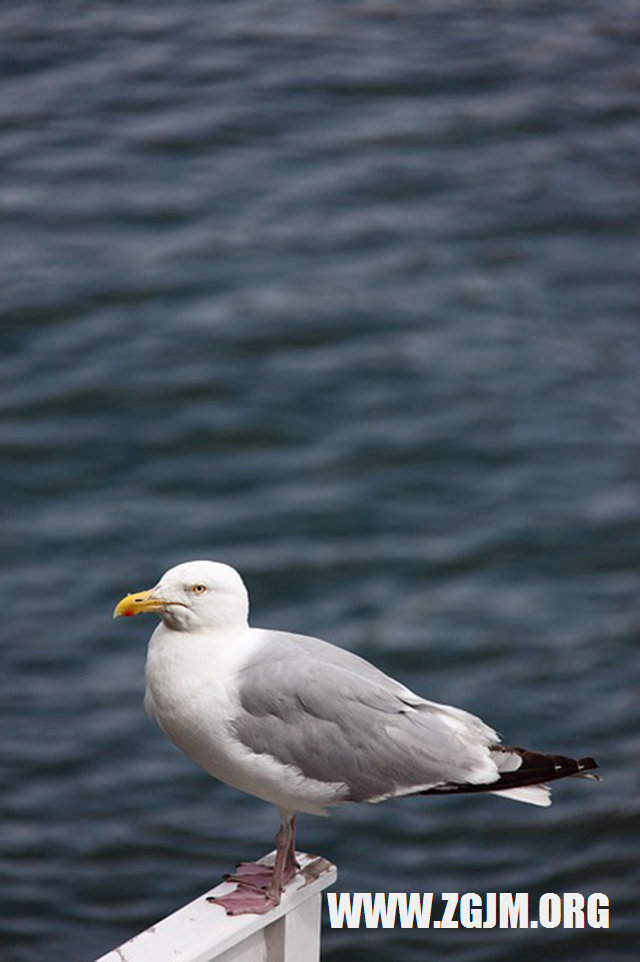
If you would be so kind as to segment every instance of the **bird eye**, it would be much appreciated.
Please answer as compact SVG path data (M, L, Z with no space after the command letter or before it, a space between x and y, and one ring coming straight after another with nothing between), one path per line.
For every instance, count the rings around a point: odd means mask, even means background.
M207 587L203 584L197 584L193 585L191 589L193 593L199 595L203 594L207 591Z

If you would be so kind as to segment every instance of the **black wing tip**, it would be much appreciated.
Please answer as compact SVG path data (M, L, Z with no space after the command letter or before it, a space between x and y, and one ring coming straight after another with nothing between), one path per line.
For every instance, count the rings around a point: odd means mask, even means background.
M575 777L580 777L594 780L601 781L601 776L596 774L589 774L595 769L599 767L594 758L590 757L585 757L577 760L578 770L575 774Z
M513 746L505 746L501 744L490 747L493 752L516 752L522 759L521 767L513 771L502 773L499 779L487 784L471 784L445 785L417 793L422 795L433 794L457 794L483 792L497 792L514 788L532 786L567 777L581 777L600 781L599 776L587 774L598 767L594 757L584 757L576 759L560 755L549 755Z
M596 769L599 767L597 763L593 757L585 757L577 759L577 764L580 771L588 771Z
M568 777L599 768L595 759L589 755L577 759L561 755L552 755L526 749L516 746L504 746L500 744L491 746L492 751L514 752L521 756L522 762L522 767L516 771L523 775L527 772L539 771L542 775L546 771L546 777L550 779Z
M598 768L598 764L593 757L587 756L576 759L561 755L551 755L519 748L513 748L522 757L522 766L514 775L520 774L525 777L529 773L542 775L541 781L581 775Z

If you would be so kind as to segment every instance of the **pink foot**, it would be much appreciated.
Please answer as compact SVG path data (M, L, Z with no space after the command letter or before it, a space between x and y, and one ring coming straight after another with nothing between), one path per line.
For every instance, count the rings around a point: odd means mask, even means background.
M261 892L244 887L239 884L235 891L219 897L210 897L206 900L216 905L222 906L226 911L228 915L253 914L264 914L279 904L280 896L276 899L265 892Z
M224 881L236 883L236 889L226 895L208 897L208 901L223 907L229 915L252 914L264 914L279 904L281 891L276 895L269 890L273 880L273 866L254 862L242 862L237 865L234 873L224 877ZM284 869L282 881L283 886L293 879L299 866L295 862Z
M254 862L241 862L236 866L236 870L231 874L223 876L224 881L235 882L244 887L263 891L267 889L272 880L273 870L272 866Z

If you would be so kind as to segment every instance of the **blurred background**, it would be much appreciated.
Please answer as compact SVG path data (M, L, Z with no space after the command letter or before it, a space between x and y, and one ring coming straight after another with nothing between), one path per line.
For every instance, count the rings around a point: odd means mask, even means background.
M276 811L213 781L169 745L143 714L144 649L154 621L111 622L112 606L126 591L152 585L169 565L198 556L224 560L240 568L251 591L254 624L316 634L360 653L422 693L480 714L513 743L550 751L597 756L605 781L558 783L550 810L490 798L416 799L339 810L329 819L300 818L299 845L339 864L339 891L602 891L612 899L610 931L327 931L323 962L432 961L447 953L464 962L636 959L640 922L639 687L640 402L638 302L640 17L635 2L477 2L388 0L183 2L25 2L0 12L0 206L1 587L2 959L87 962L207 889L239 858L257 858L272 848Z

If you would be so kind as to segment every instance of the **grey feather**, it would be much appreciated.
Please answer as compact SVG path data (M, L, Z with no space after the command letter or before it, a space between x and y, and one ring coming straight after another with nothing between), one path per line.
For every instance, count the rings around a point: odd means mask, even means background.
M271 632L269 643L244 666L239 678L240 710L233 723L240 740L255 753L267 754L320 782L343 783L345 801L368 801L411 792L417 788L464 782L492 781L497 774L487 746L498 740L496 734L476 717L458 709L423 700L361 658L318 639Z

